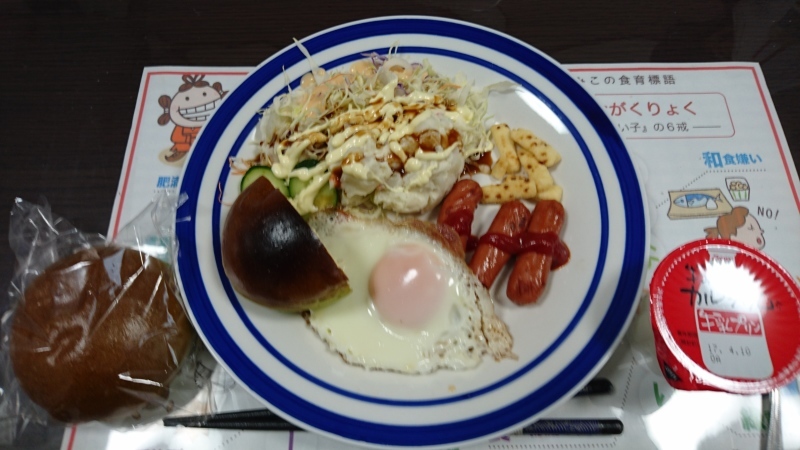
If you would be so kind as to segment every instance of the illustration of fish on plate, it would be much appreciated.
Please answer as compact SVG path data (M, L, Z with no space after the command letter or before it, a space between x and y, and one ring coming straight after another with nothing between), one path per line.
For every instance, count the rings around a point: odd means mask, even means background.
M713 189L704 189L673 191L669 191L670 203L669 210L667 214L670 219L684 219L708 217L720 216L731 212L732 208L731 204L724 195L720 189L715 188Z

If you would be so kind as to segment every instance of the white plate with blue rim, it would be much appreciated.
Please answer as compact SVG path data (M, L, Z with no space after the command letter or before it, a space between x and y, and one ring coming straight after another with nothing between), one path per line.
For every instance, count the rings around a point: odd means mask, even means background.
M205 343L221 364L270 410L305 429L362 446L381 447L452 447L487 440L517 430L566 400L595 375L616 347L632 318L644 279L649 233L643 188L618 132L595 100L555 61L528 44L488 28L457 21L428 17L387 17L354 22L317 33L300 41L317 65L328 70L343 68L372 52L385 54L395 46L398 54L413 62L427 59L442 75L466 74L478 87L509 80L518 87L489 95L490 120L532 130L560 152L563 158L552 174L563 189L567 221L561 237L572 250L569 263L552 274L546 294L535 306L518 307L505 300L502 288L493 288L497 313L509 325L517 360L484 360L478 368L465 371L440 371L426 376L364 370L347 364L326 348L301 317L267 310L236 294L223 272L220 249L221 230L230 205L238 193L240 176L231 172L228 159L252 153L255 126L261 111L311 69L308 58L293 44L264 61L229 95L203 129L183 170L180 189L187 199L178 209L176 228L178 242L177 277L190 314ZM478 214L472 232L485 231L492 216Z

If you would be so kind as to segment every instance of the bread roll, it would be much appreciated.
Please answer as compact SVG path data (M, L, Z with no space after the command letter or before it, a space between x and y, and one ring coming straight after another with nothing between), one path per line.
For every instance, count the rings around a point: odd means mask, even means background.
M192 346L195 334L175 292L168 265L136 250L110 246L83 250L51 265L28 286L14 316L10 339L10 355L15 374L25 392L54 418L69 424L94 420L115 421L138 417L142 408L163 403L169 392L169 385Z
M233 288L247 298L264 306L285 311L301 311L322 306L336 300L350 291L347 277L327 251L303 218L295 209L286 197L265 178L261 177L255 181L240 194L232 205L224 224L222 236L222 261L225 272Z

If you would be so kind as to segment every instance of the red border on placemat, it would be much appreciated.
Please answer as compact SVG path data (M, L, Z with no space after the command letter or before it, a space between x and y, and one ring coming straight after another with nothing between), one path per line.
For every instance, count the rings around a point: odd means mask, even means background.
M72 449L77 431L77 427L78 426L75 425L71 426L70 435L68 445L68 450L72 450Z

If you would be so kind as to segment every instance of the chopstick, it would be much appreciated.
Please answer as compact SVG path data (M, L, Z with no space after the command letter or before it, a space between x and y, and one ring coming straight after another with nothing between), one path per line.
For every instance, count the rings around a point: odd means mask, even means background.
M290 431L301 430L301 428L285 420L270 410L265 409L253 410L179 417L170 417L162 419L165 426L181 426L199 428L211 428L278 431Z
M266 431L304 431L303 429L281 418L266 410L252 410L239 413L225 413L231 417L222 417L218 414L214 415L167 418L163 419L164 426L181 426L193 428L205 428ZM624 428L623 423L618 419L543 419L521 429L517 434L530 435L614 435L621 434ZM246 415L247 419L242 419L241 415ZM265 417L259 417L262 413Z
M608 379L604 378L595 378L590 381L580 390L575 394L576 397L581 396L604 394L610 394L613 390L613 385Z
M270 410L263 409L222 413L164 418L163 425L168 427L181 426L195 428L205 428L270 431L303 431L301 428L285 420ZM623 430L623 423L617 419L543 419L521 429L517 434L568 435L606 435L621 434ZM613 385L606 378L597 378L592 380L575 395L582 396L604 394L610 393L613 389Z

